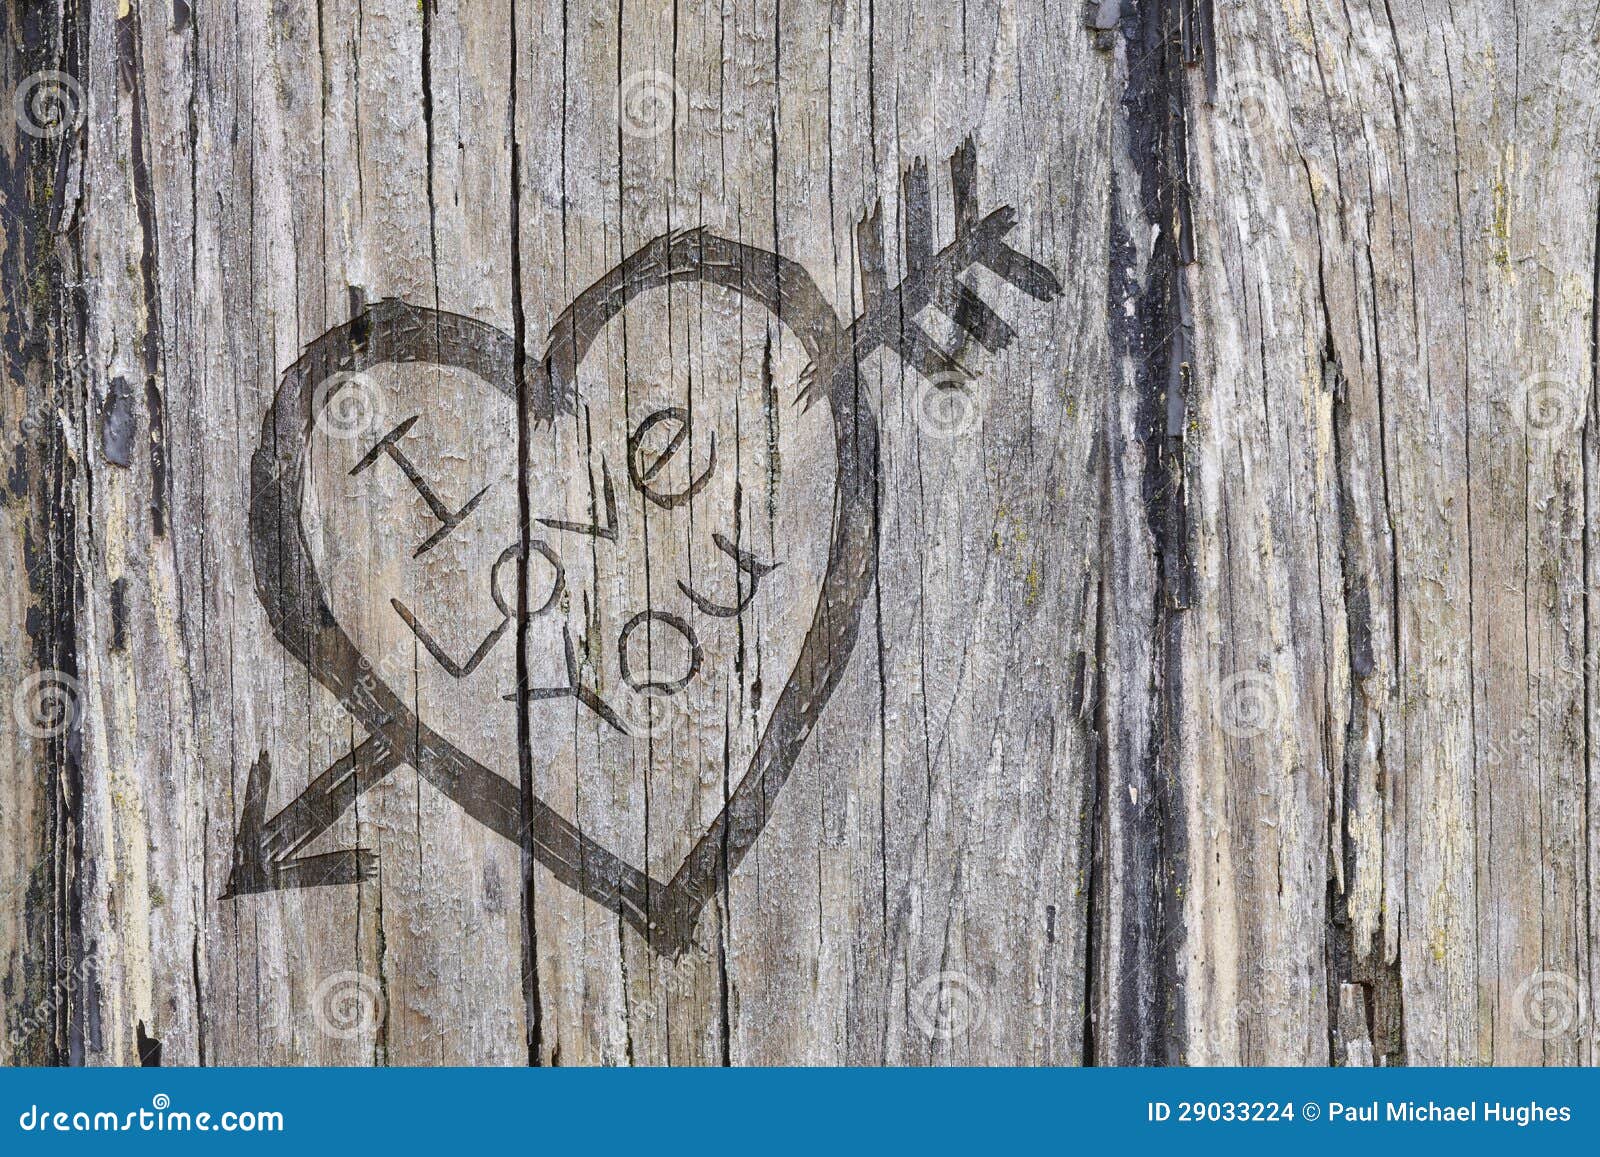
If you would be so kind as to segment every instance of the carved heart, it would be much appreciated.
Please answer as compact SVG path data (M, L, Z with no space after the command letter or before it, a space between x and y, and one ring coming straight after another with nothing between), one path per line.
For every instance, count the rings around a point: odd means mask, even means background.
M776 254L700 231L656 237L579 295L552 327L545 359L524 364L513 338L483 321L392 300L380 302L320 337L284 375L252 462L251 544L259 595L277 638L358 720L368 737L269 821L264 810L269 781L265 760L251 771L227 894L359 880L374 872L373 856L362 849L294 858L370 787L404 762L487 827L523 844L566 885L619 913L664 955L686 948L701 910L754 843L854 651L863 603L876 577L877 420L855 372L868 354L885 345L936 388L971 378L913 319L931 305L990 351L1006 346L1015 334L959 277L978 263L1040 302L1061 290L1051 271L1003 243L1016 218L1008 206L980 218L974 196L976 157L969 141L950 159L956 239L934 253L926 167L919 162L904 174L905 278L886 289L881 214L876 206L856 230L865 312L845 328L804 268ZM338 401L345 380L379 367L424 364L468 372L523 408L531 428L576 412L579 369L601 330L641 292L699 280L757 301L798 339L810 360L798 391L802 404L827 403L836 466L826 564L809 627L741 779L668 881L654 879L567 820L525 780L519 788L434 731L394 691L337 620L302 523L308 446L314 426ZM626 482L663 510L689 500L705 481L692 464L673 486L656 484L654 473L685 434L688 413L667 407L634 426L627 445ZM453 658L398 601L396 610L451 675L469 674L486 650ZM604 538L616 525L605 467L586 531ZM574 679L567 691L620 731L629 726L598 693ZM542 549L527 527L496 564L529 568ZM754 585L766 565L725 539L716 544ZM630 677L622 654L624 680L646 695L673 693L679 678ZM468 514L482 492L456 511L430 498L429 507L447 531ZM410 423L402 423L368 455L388 453L408 475L412 466L395 455ZM516 607L496 587L495 602L509 625L549 607ZM685 586L683 592L698 611L717 617L731 607ZM541 517L542 526L583 531L576 522ZM519 695L536 699L546 692L526 682Z
M513 840L526 838L534 855L565 883L620 913L662 953L680 952L724 873L736 867L755 839L853 651L863 602L875 576L872 498L876 482L876 418L844 367L852 356L836 316L804 269L774 254L700 231L653 239L578 297L552 328L548 356L523 373L533 421L547 423L573 410L578 368L600 329L642 291L682 281L705 280L755 299L788 327L811 357L813 395L820 384L831 415L835 449L834 519L821 593L793 670L778 696L745 775L670 881L657 881L578 829L544 800L523 792L421 721L361 652L335 616L301 521L305 490L305 456L312 430L347 378L389 364L425 363L464 370L516 400L515 346L510 336L482 322L393 300L380 302L318 339L285 374L252 464L251 540L260 597L279 641L349 708L369 736L351 758L327 773L270 825L248 835L266 854L240 859L230 893L280 886L273 863L319 836L360 794L400 763L408 763L485 825ZM334 881L371 869L361 860L340 874L337 859L313 857ZM526 531L520 555L530 554Z

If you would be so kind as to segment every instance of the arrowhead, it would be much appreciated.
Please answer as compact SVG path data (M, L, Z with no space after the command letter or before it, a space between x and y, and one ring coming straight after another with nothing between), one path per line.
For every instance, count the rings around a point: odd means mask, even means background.
M270 757L264 750L252 766L247 783L243 808L235 838L233 864L222 899L282 889L354 883L374 879L377 872L377 855L366 848L348 849L293 859L271 860L266 852L264 834L267 795L271 780Z

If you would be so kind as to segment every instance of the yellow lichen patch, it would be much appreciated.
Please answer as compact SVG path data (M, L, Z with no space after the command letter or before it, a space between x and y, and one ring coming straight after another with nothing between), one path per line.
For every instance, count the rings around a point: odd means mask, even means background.
M1505 154L1497 165L1491 188L1493 204L1493 214L1490 230L1490 250L1492 263L1511 273L1511 205L1510 182L1515 178L1515 145L1508 145Z

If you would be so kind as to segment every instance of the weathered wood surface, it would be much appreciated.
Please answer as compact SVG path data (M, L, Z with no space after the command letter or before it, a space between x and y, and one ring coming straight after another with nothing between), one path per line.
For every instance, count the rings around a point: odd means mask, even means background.
M10 1063L1594 1063L1596 711L1591 545L1600 223L1595 118L1600 32L1578 5L1188 2L574 4L61 2L7 10L0 137L5 347L0 684L16 725L0 729L0 987Z

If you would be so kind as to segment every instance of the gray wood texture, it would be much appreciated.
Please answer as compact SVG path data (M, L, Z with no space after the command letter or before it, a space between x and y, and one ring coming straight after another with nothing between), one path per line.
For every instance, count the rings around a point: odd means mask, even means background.
M9 6L0 38L0 257L5 473L0 502L0 991L4 1062L106 1064L1580 1064L1596 1062L1596 592L1597 130L1600 30L1579 5L874 0L677 2L58 0Z

